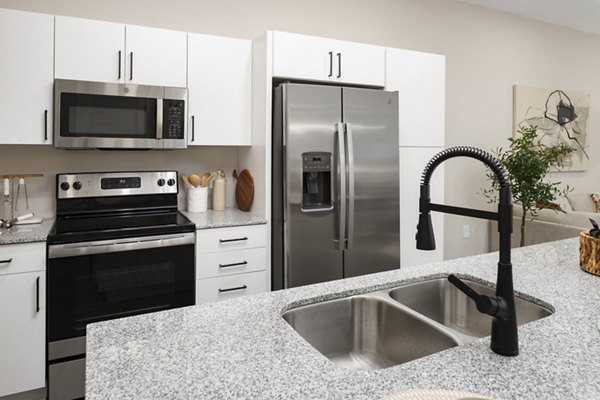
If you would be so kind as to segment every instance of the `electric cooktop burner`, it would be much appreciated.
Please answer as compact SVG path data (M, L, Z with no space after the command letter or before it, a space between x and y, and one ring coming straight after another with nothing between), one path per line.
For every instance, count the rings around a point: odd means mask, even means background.
M164 172L128 172L106 173L62 174L57 175L57 218L55 224L48 237L48 244L86 242L103 240L161 235L195 231L195 225L177 211L177 197L178 191L176 170Z

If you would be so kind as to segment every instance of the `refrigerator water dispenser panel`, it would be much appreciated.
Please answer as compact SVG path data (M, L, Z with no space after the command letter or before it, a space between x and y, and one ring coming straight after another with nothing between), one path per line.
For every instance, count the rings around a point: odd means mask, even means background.
M329 210L333 209L332 198L331 152L307 152L302 154L302 202L301 207L302 211L309 212Z

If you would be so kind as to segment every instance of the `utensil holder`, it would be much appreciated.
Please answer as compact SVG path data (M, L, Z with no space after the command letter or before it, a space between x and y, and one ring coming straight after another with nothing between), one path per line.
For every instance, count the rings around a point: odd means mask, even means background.
M208 187L193 187L187 189L187 208L188 212L196 213L197 212L207 212L208 192Z
M600 239L594 238L586 231L580 233L580 244L579 248L580 256L580 265L581 269L596 276L600 276Z

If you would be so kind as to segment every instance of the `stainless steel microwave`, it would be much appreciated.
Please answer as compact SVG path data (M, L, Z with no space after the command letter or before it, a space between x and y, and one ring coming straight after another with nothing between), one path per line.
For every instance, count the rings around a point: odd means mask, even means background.
M54 146L58 148L73 149L181 149L187 147L186 114L187 89L139 85L80 81L56 79L54 83Z

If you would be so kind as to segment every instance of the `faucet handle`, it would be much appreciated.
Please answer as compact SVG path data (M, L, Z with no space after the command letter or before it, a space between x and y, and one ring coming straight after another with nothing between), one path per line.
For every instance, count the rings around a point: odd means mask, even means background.
M497 298L479 294L469 286L453 274L448 275L448 281L451 283L470 298L475 301L477 309L482 313L487 314L493 316L501 317L501 315L498 315L501 308L500 305L500 299Z

